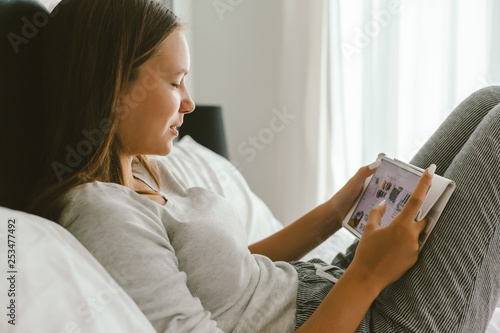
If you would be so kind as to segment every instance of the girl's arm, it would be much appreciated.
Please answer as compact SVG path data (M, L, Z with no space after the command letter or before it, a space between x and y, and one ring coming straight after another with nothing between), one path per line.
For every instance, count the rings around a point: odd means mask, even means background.
M371 304L382 290L389 284L397 280L411 267L415 264L418 258L418 236L428 223L426 219L420 222L415 222L414 217L425 197L431 182L433 171L427 171L423 176L406 205L388 226L380 228L380 221L385 212L386 207L385 203L375 208L370 212L367 224L357 248L354 259L345 272L310 318L296 331L300 333L315 332L329 332L334 331L339 333L355 331Z
M364 183L365 179L374 173L378 164L375 163L369 166L362 167L358 171L347 183L343 188L328 201L320 205L285 228L263 240L248 247L251 253L264 255L275 261L294 261L298 260L326 240L334 233L342 227L341 223L360 192Z
M249 246L250 253L264 255L275 261L297 261L324 241L340 228L342 219L337 215L330 215L326 203L317 207L290 225L263 240Z

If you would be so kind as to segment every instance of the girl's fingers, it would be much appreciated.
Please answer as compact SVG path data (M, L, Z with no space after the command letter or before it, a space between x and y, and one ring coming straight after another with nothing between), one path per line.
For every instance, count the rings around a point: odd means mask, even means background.
M434 173L436 167L433 163L422 175L416 187L404 207L400 214L404 216L413 220L414 216L418 211L422 204L427 194L429 188L431 184Z
M366 223L365 229L376 229L380 227L381 221L382 218L385 213L386 209L386 204L384 199L378 206L372 209L369 213L367 224Z

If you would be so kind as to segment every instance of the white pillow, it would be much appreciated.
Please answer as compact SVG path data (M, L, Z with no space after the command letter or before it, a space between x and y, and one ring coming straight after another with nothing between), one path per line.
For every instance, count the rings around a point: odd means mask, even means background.
M166 156L153 156L161 161L189 187L197 186L209 189L219 194L228 200L237 210L248 234L248 243L250 244L260 240L283 228L282 224L277 220L264 202L252 192L245 179L236 167L228 160L198 143L189 136L184 136L180 141L176 142L170 154Z
M0 207L0 252L2 275L0 285L2 309L2 319L0 323L0 332L36 332L79 333L88 332L101 333L118 332L155 332L153 327L131 298L114 281L100 264L67 230L55 223L43 218L23 212ZM15 327L9 324L10 317L6 316L6 306L15 299ZM7 266L7 250L11 250L10 254L16 256L13 268ZM13 285L5 278L14 275ZM6 291L10 289L13 293L10 298ZM10 238L13 249L8 248ZM8 221L15 218L15 224ZM7 273L12 270L17 273Z

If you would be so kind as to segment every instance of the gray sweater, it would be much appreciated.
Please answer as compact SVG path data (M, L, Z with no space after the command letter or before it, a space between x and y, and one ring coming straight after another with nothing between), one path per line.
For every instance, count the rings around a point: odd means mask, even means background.
M251 254L248 249L245 229L235 210L220 195L199 187L186 188L163 164L151 156L150 160L159 167L162 185L162 192L168 201L162 206L124 186L112 183L94 182L81 185L71 190L67 196L68 200L59 222L66 228L87 248L131 297L159 332L291 332L294 328L298 279L296 271L290 264L283 262L273 262L265 256ZM134 164L134 174L156 189L143 168Z

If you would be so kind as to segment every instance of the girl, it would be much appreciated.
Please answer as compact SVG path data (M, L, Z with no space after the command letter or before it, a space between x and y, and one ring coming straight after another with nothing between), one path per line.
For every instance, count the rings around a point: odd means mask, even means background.
M160 162L150 155L168 155L185 115L195 108L184 83L191 63L182 25L174 15L157 0L74 0L61 2L44 32L45 105L49 114L47 127L45 175L31 208L32 212L58 222L78 238L134 300L159 332L285 332L356 331L477 332L485 329L498 296L499 253L498 210L498 129L500 125L500 110L465 112L467 105L459 107L411 162L424 167L437 161L438 172L456 181L458 188L418 258L418 236L427 222L414 222L413 217L424 199L437 166L432 165L426 170L413 194L399 215L386 228L380 228L380 221L385 211L385 204L371 210L363 237L329 265L319 260L300 262L300 258L341 227L341 222L360 191L365 179L376 171L377 164L362 167L337 194L280 232L247 248L244 234L235 211L221 196L198 187L188 188ZM316 269L325 270L331 279L316 275Z

